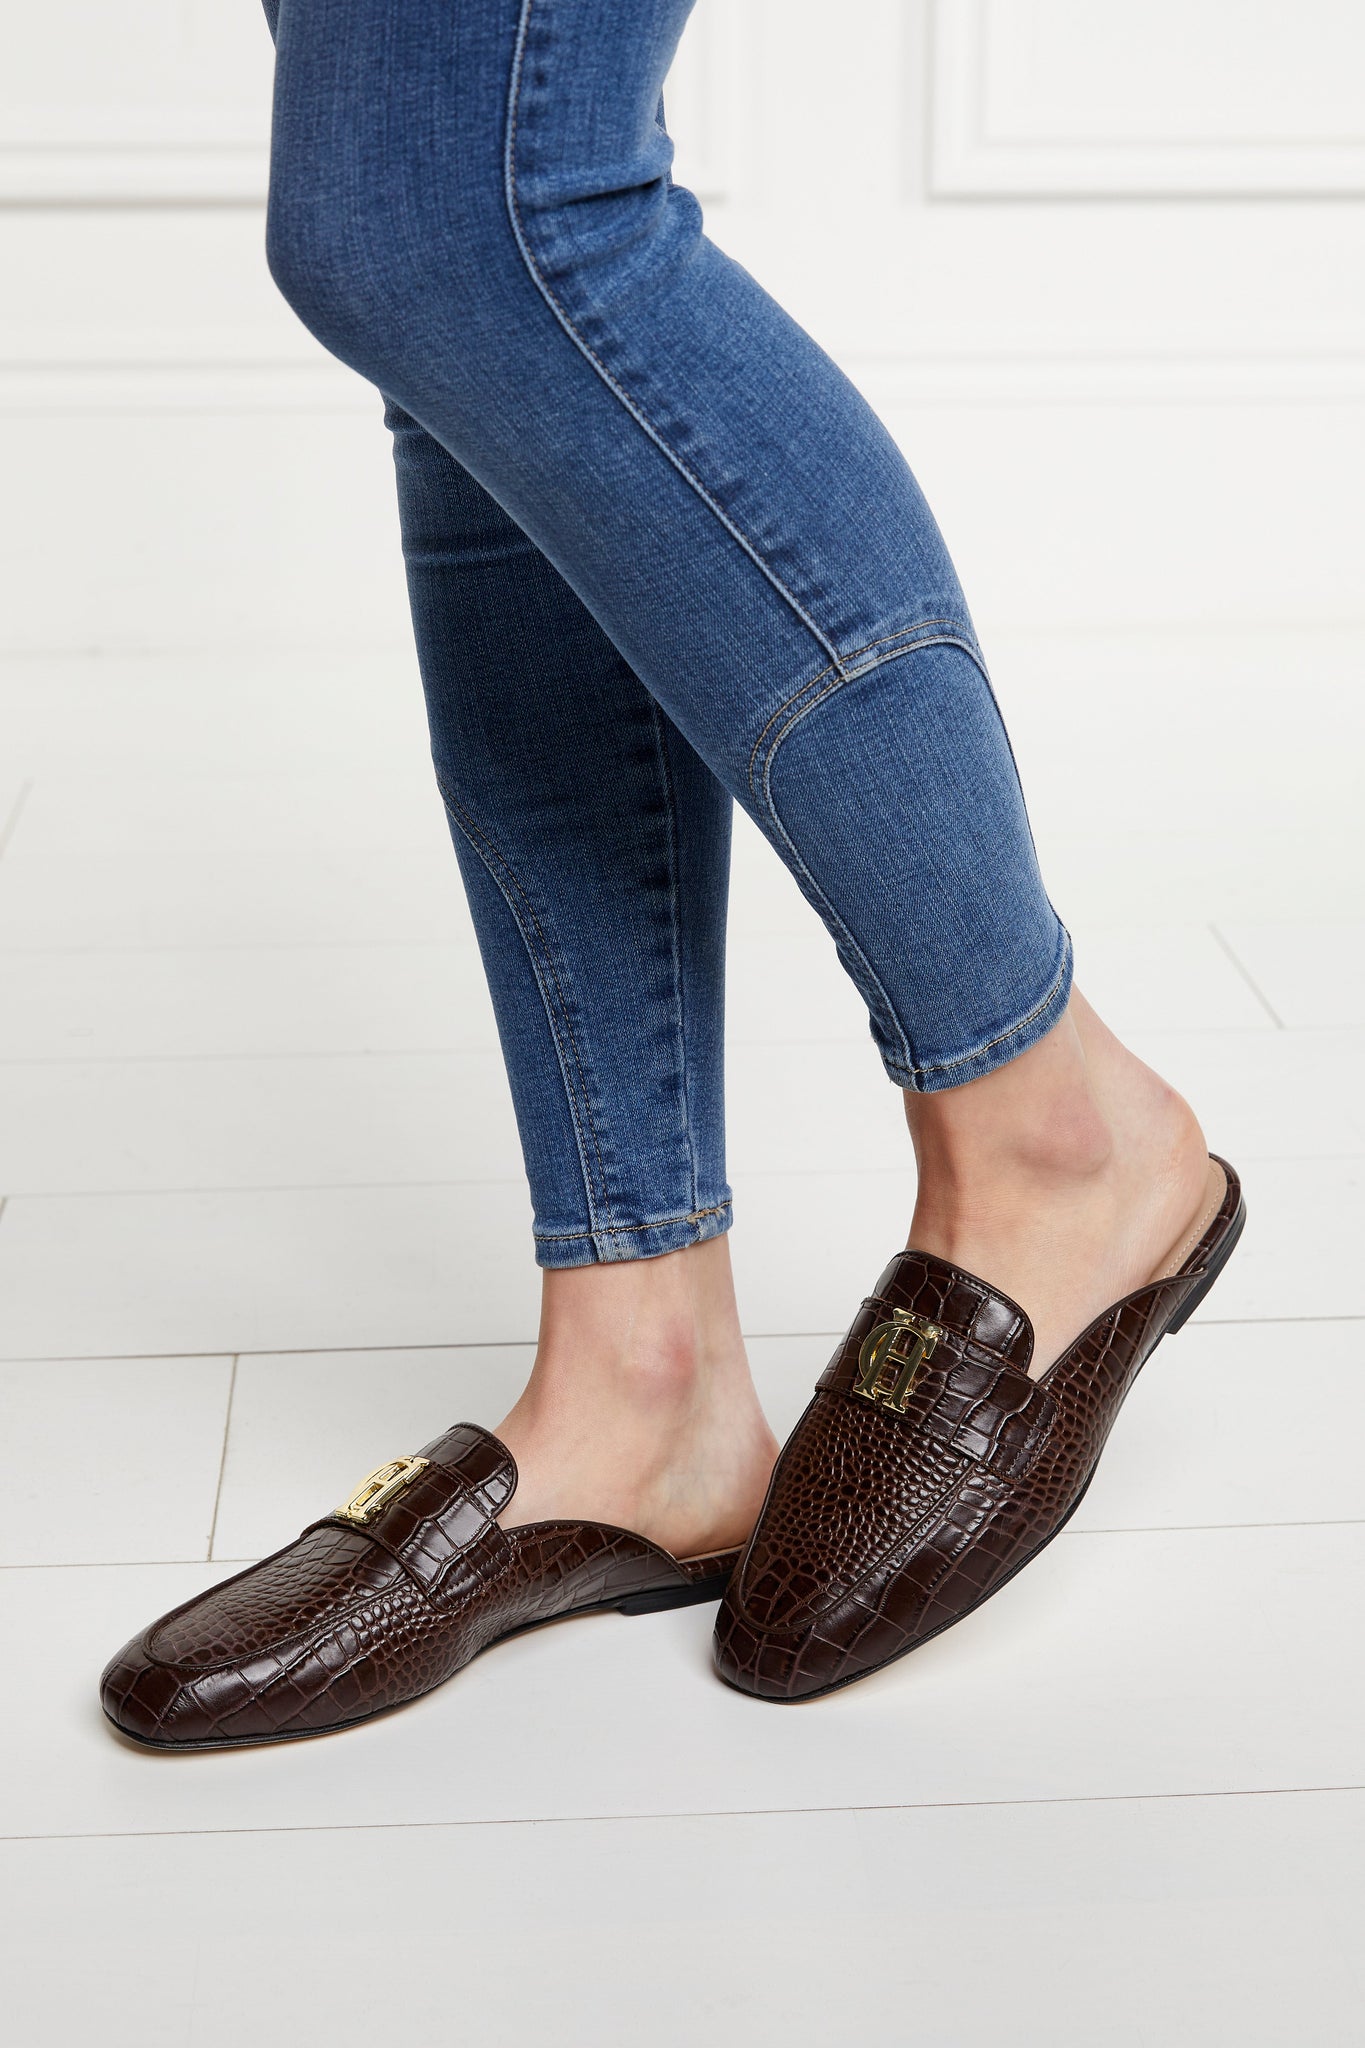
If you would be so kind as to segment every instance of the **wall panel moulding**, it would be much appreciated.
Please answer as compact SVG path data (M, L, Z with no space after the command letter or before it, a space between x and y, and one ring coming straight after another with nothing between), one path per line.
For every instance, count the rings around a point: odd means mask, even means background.
M1365 9L1336 0L1265 0L1252 11L1238 0L1147 0L1142 7L1078 5L1075 0L935 0L931 10L930 187L933 196L950 198L1226 196L1314 197L1365 195Z

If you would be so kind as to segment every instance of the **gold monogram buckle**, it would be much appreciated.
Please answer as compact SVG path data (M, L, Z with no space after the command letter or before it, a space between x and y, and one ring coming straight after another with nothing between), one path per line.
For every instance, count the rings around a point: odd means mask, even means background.
M858 1358L859 1377L851 1391L893 1411L904 1414L911 1394L921 1379L941 1333L935 1325L904 1310L895 1309L890 1320L877 1324L863 1341Z
M361 1526L367 1522L429 1464L429 1460L420 1456L404 1456L392 1460L374 1469L359 1486L346 1503L334 1510L334 1514Z

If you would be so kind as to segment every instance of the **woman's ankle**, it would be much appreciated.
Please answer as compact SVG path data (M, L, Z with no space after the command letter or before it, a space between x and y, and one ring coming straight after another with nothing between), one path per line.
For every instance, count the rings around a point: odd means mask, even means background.
M906 1110L921 1174L908 1243L976 1274L1022 1305L1035 1323L1039 1370L1107 1304L1148 1279L1195 1214L1207 1190L1208 1160L1200 1125L1183 1099L1121 1044L1077 993L1058 1027L1014 1063L964 1087L932 1097L907 1097Z
M723 1238L655 1259L546 1273L538 1353L527 1388L497 1431L518 1461L521 1479L505 1518L508 1526L549 1518L591 1518L636 1530L682 1555L725 1547L746 1537L763 1496L777 1449L750 1377Z
M589 1395L664 1407L693 1398L699 1387L721 1378L747 1378L748 1371L726 1240L724 1236L655 1258L547 1270L542 1277L542 1307L532 1385L547 1393L566 1381L579 1398Z
M918 1176L916 1220L949 1227L956 1221L986 1221L1017 1202L1065 1195L1102 1184L1114 1161L1118 1133L1093 1073L1078 1018L1069 1010L1048 1035L1013 1062L959 1088L928 1095L905 1093L905 1113L916 1156Z

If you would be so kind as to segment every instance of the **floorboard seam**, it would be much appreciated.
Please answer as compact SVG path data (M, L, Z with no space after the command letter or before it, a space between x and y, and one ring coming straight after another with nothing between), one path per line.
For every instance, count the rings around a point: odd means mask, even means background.
M1216 942L1271 1020L1277 1030L1283 1032L1287 1027L1239 956L1216 923L1211 922L1208 928Z
M2 858L13 838L26 805L34 787L33 778L27 778L21 783L18 793L0 830L0 858Z
M1185 1524L1119 1525L1092 1527L1072 1527L1058 1533L1068 1540L1100 1536L1160 1535L1239 1532L1265 1530L1312 1529L1335 1529L1365 1526L1365 1517L1340 1516L1307 1519L1248 1521ZM73 1571L162 1568L175 1569L207 1563L243 1566L260 1561L256 1555L203 1557L116 1559L86 1559L0 1563L0 1572Z
M78 1831L43 1834L0 1834L0 1842L59 1842L240 1837L331 1833L428 1831L453 1828L644 1824L666 1821L697 1821L821 1815L993 1810L1062 1806L1086 1806L1177 1801L1355 1795L1365 1791L1365 1782L1345 1784L1259 1787L1134 1793L1060 1795L1035 1798L976 1800L933 1800L798 1807L763 1807L748 1809L673 1810L634 1814L548 1814L498 1818L379 1822L323 1823L233 1828Z
M535 1336L520 1337L349 1345L328 1343L305 1346L278 1345L240 1348L235 1352L223 1345L200 1351L178 1348L162 1352L151 1350L119 1353L43 1354L0 1354L0 1364L120 1363L178 1359L309 1357L381 1355L408 1352L445 1352L533 1349ZM1311 1326L1365 1322L1365 1311L1322 1315L1221 1317L1197 1314L1188 1328ZM746 1342L774 1342L837 1341L845 1332L831 1331L747 1331Z
M238 1366L238 1355L234 1354L232 1358L219 1467L205 1562L214 1562L214 1546L229 1448L229 1442Z

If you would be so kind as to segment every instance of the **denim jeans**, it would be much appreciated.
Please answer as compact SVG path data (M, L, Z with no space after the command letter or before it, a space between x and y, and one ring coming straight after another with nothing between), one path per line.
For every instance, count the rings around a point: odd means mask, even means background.
M493 995L533 1197L537 1261L554 1266L662 1254L728 1228L722 1080L725 919L731 800L741 803L792 871L861 994L887 1075L911 1091L952 1088L1015 1057L1055 1024L1070 994L1070 942L1043 889L1011 752L964 598L937 526L898 448L845 376L747 273L706 238L695 198L672 181L660 89L692 0L265 0L277 48L266 250L273 278L312 333L381 391L396 461L402 540L436 768Z

